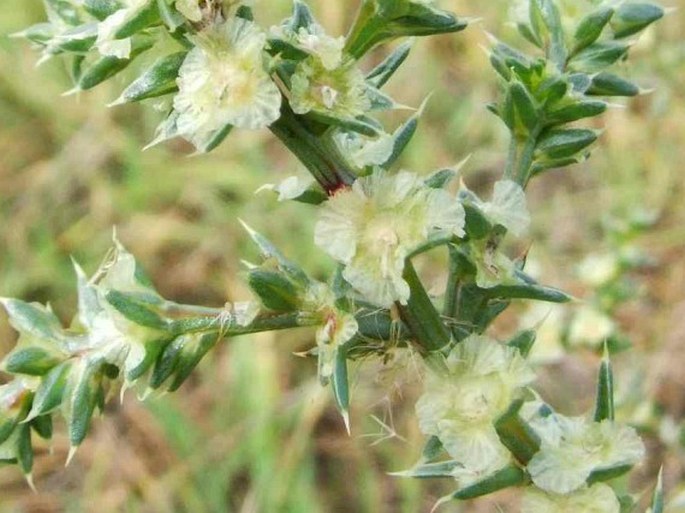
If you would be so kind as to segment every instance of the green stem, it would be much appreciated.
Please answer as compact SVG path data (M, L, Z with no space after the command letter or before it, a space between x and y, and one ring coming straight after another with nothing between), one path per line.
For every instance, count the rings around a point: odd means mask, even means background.
M402 318L414 338L420 352L425 356L440 350L447 346L450 341L450 334L424 288L416 271L410 260L406 260L403 277L409 285L411 292L407 305L397 304Z
M463 272L460 255L454 246L449 246L449 265L447 287L445 295L443 310L443 314L449 317L455 317L457 312L460 284Z
M221 315L226 313L224 309L209 309L216 313L172 321L170 330L175 334L196 333L223 333L225 337L229 337L260 332L318 326L321 321L313 317L303 316L297 313L276 314L272 313L260 314L249 326L240 326L228 319L222 324ZM374 310L362 309L356 314L360 335L366 339L386 341L392 340L394 335L400 338L407 338L407 331L401 326L395 326L388 310Z
M320 321L312 319L301 318L298 313L289 313L285 314L261 314L250 324L246 326L241 326L232 318L227 316L223 320L221 315L197 317L173 321L170 328L173 333L179 335L189 333L209 333L218 332L223 333L225 337L229 337L260 332L290 329L299 327L314 326Z
M541 128L537 127L532 130L524 137L512 133L507 163L504 176L505 178L516 181L521 187L525 188L529 180L535 151L537 144L538 138L541 132Z
M303 164L310 172L320 185L329 193L333 192L343 186L350 185L355 181L356 175L337 149L332 147L325 137L319 137L309 131L298 116L292 111L288 105L284 104L281 116L275 123L271 125L270 129Z

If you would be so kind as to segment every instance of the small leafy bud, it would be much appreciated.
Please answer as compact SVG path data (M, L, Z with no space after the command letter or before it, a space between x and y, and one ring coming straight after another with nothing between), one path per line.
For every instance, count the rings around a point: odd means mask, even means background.
M626 96L624 97L636 96L640 91L638 86L616 75L606 72L602 72L593 76L586 94L596 96Z
M615 63L626 55L629 49L629 45L624 43L612 41L606 42L597 42L587 47L575 55L571 62L571 68L577 70L589 73L599 72Z
M248 282L251 288L260 299L262 303L267 309L278 312L289 312L296 311L301 303L301 290L286 276L280 273L257 268L250 271L248 275Z
M614 9L610 7L603 7L589 14L581 20L574 35L574 42L573 53L575 54L589 46L597 41L604 29L611 19L614 13Z
M124 90L119 98L113 104L120 104L130 102L135 102L164 95L179 90L176 81L180 68L188 52L178 52L159 59L148 69Z
M379 44L401 37L414 36L425 36L462 31L468 25L467 21L435 6L433 0L364 0L354 25L347 40L346 51L356 58L359 58Z
M553 110L546 115L546 120L549 125L559 125L569 123L583 119L597 116L605 112L607 108L607 103L600 101L584 101L575 102L569 105Z
M516 130L526 131L535 129L538 123L539 115L534 99L522 83L518 82L513 82L510 87L512 102L517 115L517 119L521 124L516 126Z
M45 376L36 390L31 409L28 415L28 419L35 419L50 413L62 404L69 374L71 373L73 363L68 361L54 368Z
M558 159L570 157L579 152L583 151L596 141L598 136L596 131L587 129L577 129L554 129L547 132L540 139L537 149L539 155L549 159Z
M642 3L626 2L619 5L613 18L611 24L614 33L614 37L618 39L628 37L641 31L664 16L665 12L660 6L650 3Z

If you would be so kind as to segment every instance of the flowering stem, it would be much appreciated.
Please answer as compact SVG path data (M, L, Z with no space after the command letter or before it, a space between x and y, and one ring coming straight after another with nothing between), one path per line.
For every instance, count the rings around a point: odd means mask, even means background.
M217 312L214 314L183 318L171 322L170 329L174 334L201 333L221 333L226 337L270 331L318 326L321 321L315 317L302 315L298 313L277 314L271 313L260 314L252 323L246 326L241 326L229 319L222 322L221 315L227 313L224 309L208 309ZM357 321L359 325L359 333L366 339L387 341L393 337L393 331L397 331L397 336L403 338L405 334L400 327L394 327L388 310L378 310L370 311L363 308L357 315Z
M402 318L415 340L420 352L425 356L442 349L450 343L450 336L449 332L443 323L440 315L434 306L421 282L419 277L411 262L406 260L403 277L410 287L411 295L406 305L397 304Z
M447 288L445 295L443 310L444 315L454 318L458 312L458 308L459 292L461 288L461 281L464 271L463 272L462 258L461 254L454 245L449 245L449 262L450 262L448 275Z
M271 130L285 145L305 166L317 181L329 194L334 192L343 186L350 185L355 181L356 175L337 149L333 147L331 142L315 135L303 124L301 119L288 106L284 104L281 117L270 126Z
M525 188L530 177L530 173L538 138L542 129L539 126L532 129L525 137L512 133L508 158L504 176L505 178L513 180Z

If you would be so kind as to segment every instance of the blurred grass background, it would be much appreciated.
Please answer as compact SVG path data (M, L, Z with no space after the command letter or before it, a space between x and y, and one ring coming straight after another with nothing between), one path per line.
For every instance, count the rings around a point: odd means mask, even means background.
M125 85L125 76L77 97L59 97L70 88L67 71L58 58L35 70L36 54L25 43L3 37L43 19L40 0L4 0L0 22L0 243L0 287L1 295L51 303L62 318L69 319L76 307L71 255L92 271L110 244L112 227L149 272L162 295L179 301L217 306L248 295L240 280L240 259L255 256L236 220L238 216L265 233L315 275L324 276L331 264L311 245L312 215L307 206L279 204L269 195L253 195L258 186L298 172L298 165L268 133L237 132L212 155L190 158L188 146L178 141L142 153L141 148L150 139L161 114L148 107L104 108ZM32 494L15 468L0 468L0 513L19 512L308 512L425 512L451 485L393 479L385 473L409 467L420 452L421 440L412 412L418 389L402 371L413 364L400 358L399 367L363 365L354 369L353 436L348 438L326 391L317 386L314 364L291 355L313 344L311 332L235 338L208 356L191 380L176 395L151 398L142 404L129 395L121 405L113 400L69 468L62 469L68 442L58 433L52 451L41 447L34 474L40 492ZM644 209L657 214L657 223L636 242L657 264L637 276L645 292L619 310L619 322L639 348L650 392L677 421L685 414L685 173L685 15L681 9L639 42L626 71L651 93L610 111L600 123L607 131L589 163L548 174L532 185L530 206L534 216L534 252L548 281L582 296L588 292L569 273L582 254L607 246L601 227L608 214L620 220ZM416 107L429 92L434 93L420 130L402 164L421 173L454 163L472 153L465 178L477 190L496 179L503 165L507 134L483 105L497 96L496 81L480 45L486 44L485 30L511 39L514 30L504 24L509 1L444 0L443 6L484 20L461 34L420 41L389 90L397 100ZM355 1L311 0L324 25L333 33L343 33L353 14ZM556 379L580 391L595 373L594 362L576 354L552 370ZM646 487L665 456L669 486L681 480L681 455L664 452L656 443L644 474ZM442 511L516 511L506 495L476 506L447 505ZM288 0L262 0L266 23L278 20L288 11ZM4 319L0 319L0 355L12 346L15 337ZM560 405L568 413L576 413L588 405L588 393Z

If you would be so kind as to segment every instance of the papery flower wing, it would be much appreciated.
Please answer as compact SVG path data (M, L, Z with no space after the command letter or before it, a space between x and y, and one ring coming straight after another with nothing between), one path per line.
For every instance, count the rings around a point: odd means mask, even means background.
M584 488L568 495L562 495L547 493L534 487L529 487L524 494L521 506L521 513L563 513L572 512L595 513L620 513L620 504L613 490L605 484L599 483L588 488Z
M525 192L517 183L511 180L500 180L495 183L493 196L491 201L482 205L483 212L496 224L502 225L506 228L513 234L520 237L526 233L530 224L530 215L527 208Z
M501 469L511 461L511 456L508 450L502 444L492 423L466 422L457 422L448 419L440 421L438 427L440 439L445 449L451 457L460 462L467 469L484 474L489 474Z

